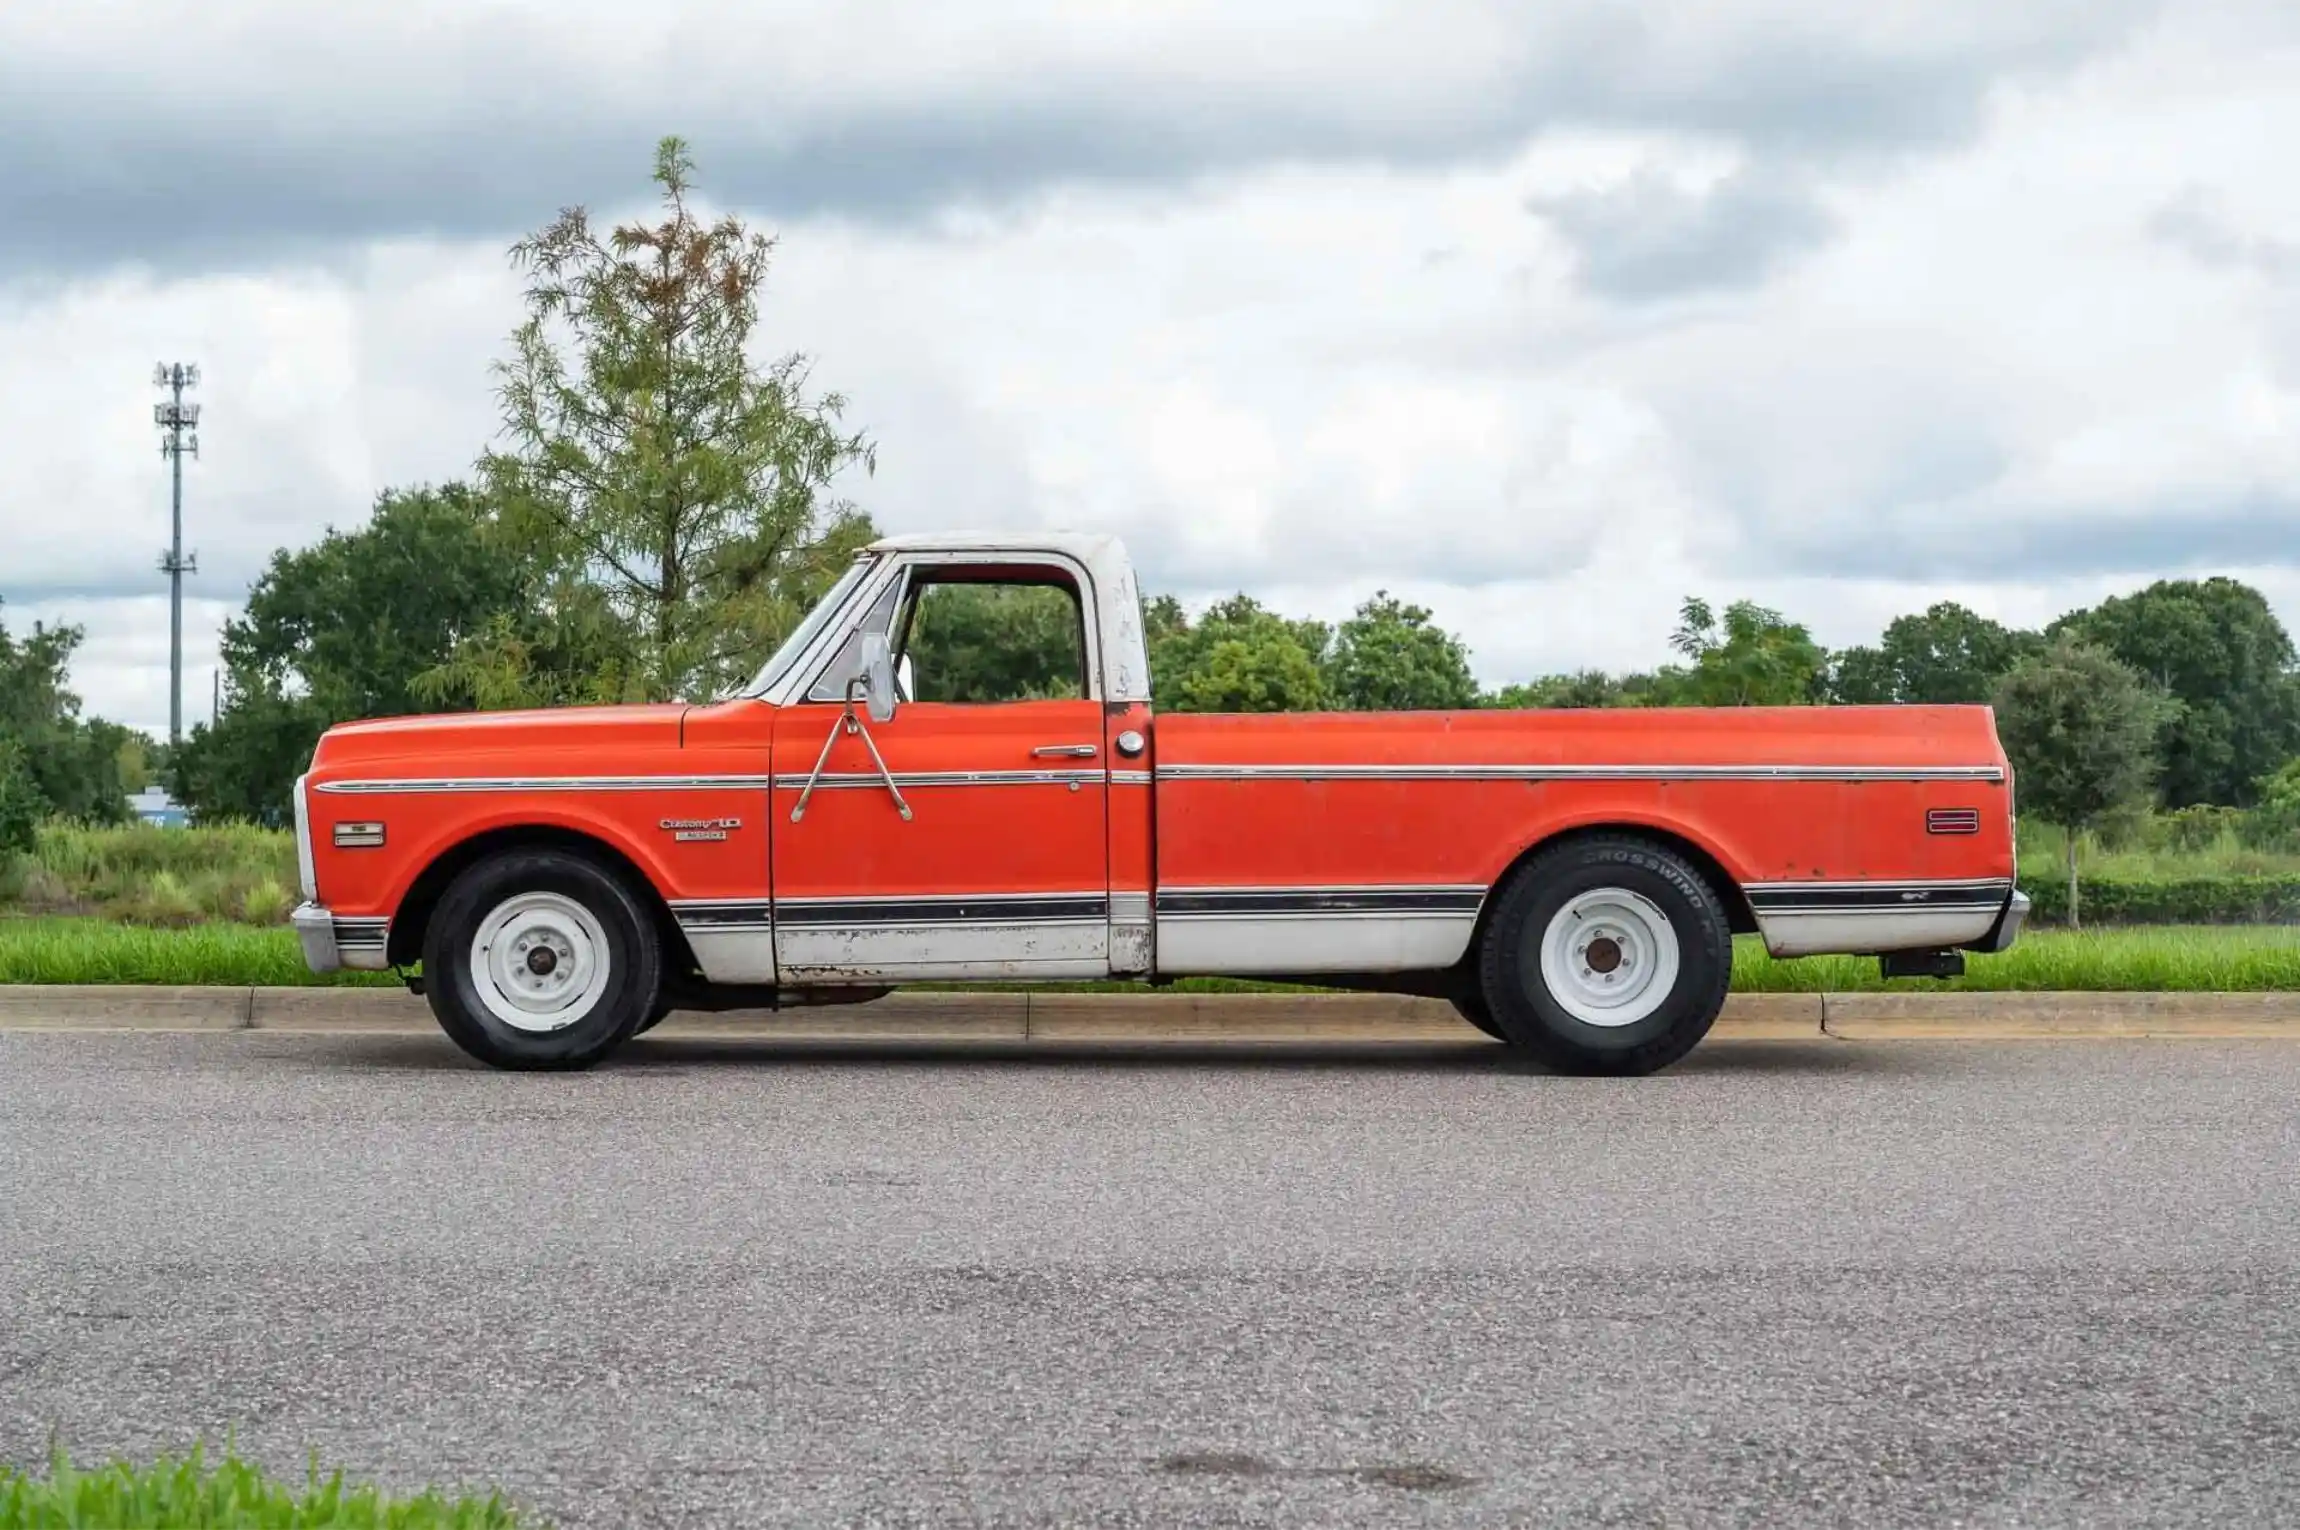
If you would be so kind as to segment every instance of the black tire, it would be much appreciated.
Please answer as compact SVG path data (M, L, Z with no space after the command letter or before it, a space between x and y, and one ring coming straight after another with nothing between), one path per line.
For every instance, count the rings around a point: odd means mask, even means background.
M1706 1035L1722 1008L1731 976L1732 950L1729 920L1717 891L1682 856L1656 843L1635 837L1606 835L1570 841L1538 856L1518 871L1502 889L1479 954L1479 976L1486 1002L1505 1040L1528 1056L1559 1071L1581 1074L1649 1075L1679 1060ZM1625 1006L1640 1016L1626 1024L1594 1024L1576 1015L1551 988L1544 974L1541 950L1553 920L1577 900L1606 889L1629 895L1623 902L1648 920L1657 915L1676 942L1676 971L1657 1002L1647 1007L1642 998ZM1583 965L1584 976L1630 968L1622 954L1634 945L1602 939L1587 948L1620 964L1616 970ZM1665 970L1649 960L1647 971Z
M1464 980L1453 983L1447 997L1462 1019L1494 1040L1506 1042L1508 1038L1501 1030L1486 1002L1477 974L1473 969Z
M444 1031L468 1054L495 1067L516 1070L566 1070L590 1067L627 1041L658 1003L662 969L659 936L636 895L612 871L579 854L553 849L518 850L477 863L456 879L439 903L426 932L423 955L429 1002ZM552 902L545 924L565 921L568 903L587 913L600 938L584 942L597 956L568 964L567 973L596 970L589 962L604 961L595 994L585 1003L580 992L561 1010L538 1018L533 1029L514 1025L490 1008L472 968L474 945L485 923L514 900L530 897Z
M660 1024L673 1011L673 1007L667 997L660 997L633 1033L635 1035L644 1034Z

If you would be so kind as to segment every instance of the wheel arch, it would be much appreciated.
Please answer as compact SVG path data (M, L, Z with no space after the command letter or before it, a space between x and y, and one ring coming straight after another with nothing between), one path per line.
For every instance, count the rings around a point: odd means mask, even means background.
M445 892L464 871L488 857L516 849L550 848L566 851L594 861L620 880L651 918L660 939L666 975L691 973L698 967L692 950L661 892L630 855L604 838L572 828L542 824L499 826L473 834L437 853L414 878L392 915L388 928L386 959L391 966L409 966L419 961L431 918Z
M1671 850L1686 859L1710 887L1726 911L1729 929L1735 936L1761 932L1747 893L1715 850L1680 829L1644 821L1624 819L1573 824L1550 833L1523 847L1493 880L1480 908L1469 946L1471 957L1479 950L1500 889L1530 861L1562 845L1595 838L1639 838Z

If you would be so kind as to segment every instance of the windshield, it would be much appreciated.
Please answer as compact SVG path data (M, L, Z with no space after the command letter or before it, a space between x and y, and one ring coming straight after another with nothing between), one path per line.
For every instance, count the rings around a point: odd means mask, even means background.
M821 631L870 569L876 559L866 554L856 559L768 660L745 691L745 695L759 696L784 677L785 672Z

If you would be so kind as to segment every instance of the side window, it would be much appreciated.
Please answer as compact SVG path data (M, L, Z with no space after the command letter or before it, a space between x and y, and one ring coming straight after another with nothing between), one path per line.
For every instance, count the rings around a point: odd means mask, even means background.
M911 700L976 704L1028 700L1088 698L1082 607L1075 585L1058 570L1034 570L970 571L956 577L939 577L923 569L915 579L906 629L897 645L898 658L908 659Z

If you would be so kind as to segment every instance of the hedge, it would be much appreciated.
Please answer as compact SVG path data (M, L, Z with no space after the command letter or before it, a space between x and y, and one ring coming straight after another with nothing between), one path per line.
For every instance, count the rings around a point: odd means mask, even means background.
M2080 877L2080 917L2086 925L2300 924L2300 874L2169 879L2136 879ZM2041 923L2066 924L2068 896L2066 878L2022 875L2020 885L2033 901L2032 918Z

